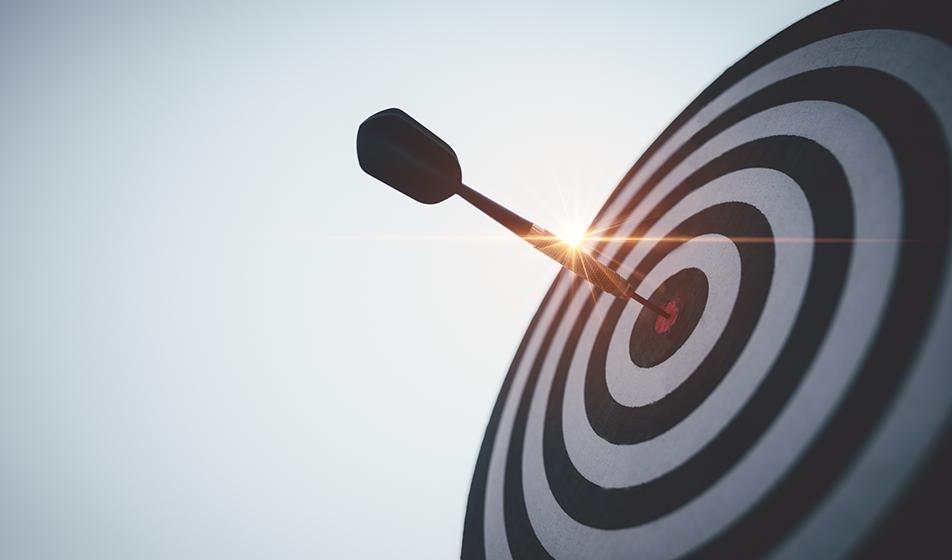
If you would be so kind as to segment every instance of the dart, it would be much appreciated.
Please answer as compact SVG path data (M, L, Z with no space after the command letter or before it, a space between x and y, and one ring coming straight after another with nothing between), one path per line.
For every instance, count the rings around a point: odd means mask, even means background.
M464 184L458 159L452 148L436 135L400 109L389 108L370 116L358 127L357 148L359 164L365 172L402 193L424 204L437 204L456 194L571 272L601 290L622 299L632 299L658 315L669 319L669 315L664 309L638 294L626 279L591 255L578 243L567 242L540 226L520 216Z

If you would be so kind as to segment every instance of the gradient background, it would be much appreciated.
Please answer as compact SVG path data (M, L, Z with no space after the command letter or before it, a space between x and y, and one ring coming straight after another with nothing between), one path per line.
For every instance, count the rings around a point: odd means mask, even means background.
M556 232L585 225L640 153L698 92L744 53L825 1L769 2L466 3L172 2L3 2L0 6L0 500L0 558L449 558L457 556L470 476L493 401L513 353L557 266L455 198L435 208L419 205L361 173L353 149L357 124L379 109L398 105L443 137L459 153L467 183Z

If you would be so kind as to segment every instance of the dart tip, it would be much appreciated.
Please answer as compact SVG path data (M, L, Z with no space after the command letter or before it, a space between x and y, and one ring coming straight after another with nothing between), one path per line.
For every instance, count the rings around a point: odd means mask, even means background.
M656 305L652 304L649 302L642 305L655 313L662 318L669 321L672 317L672 315Z
M653 312L657 315L667 320L671 319L671 314L666 311L665 309L660 306L637 294L632 287L628 284L626 291L629 298L641 304L645 308Z

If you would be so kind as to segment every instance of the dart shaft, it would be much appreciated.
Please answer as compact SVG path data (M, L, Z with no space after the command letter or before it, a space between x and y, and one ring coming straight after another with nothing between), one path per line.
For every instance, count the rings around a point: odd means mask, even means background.
M487 215L520 237L524 238L529 235L534 225L533 223L492 200L464 184L460 184L457 188L457 193L468 202Z
M523 238L541 252L596 287L619 298L635 300L655 313L667 318L668 314L660 307L636 293L627 280L580 248L571 246L547 230L534 224L465 185L460 183L457 193L470 203L517 235Z
M662 308L636 293L627 280L616 272L579 247L570 246L553 234L545 229L533 224L529 234L524 238L539 251L560 263L564 267L603 291L623 299L633 299L654 312L666 318L670 316Z

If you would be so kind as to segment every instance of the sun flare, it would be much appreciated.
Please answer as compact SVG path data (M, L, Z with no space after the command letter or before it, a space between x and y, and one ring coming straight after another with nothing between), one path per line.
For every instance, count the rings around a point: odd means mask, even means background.
M580 247L586 239L587 231L583 229L574 229L561 233L560 238L563 242L572 247Z

